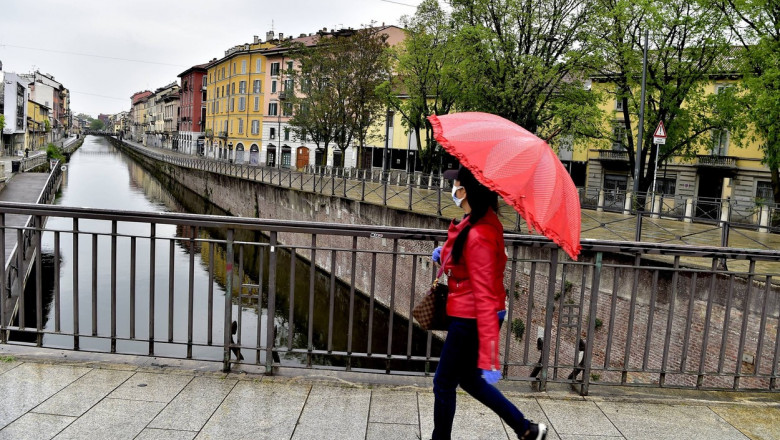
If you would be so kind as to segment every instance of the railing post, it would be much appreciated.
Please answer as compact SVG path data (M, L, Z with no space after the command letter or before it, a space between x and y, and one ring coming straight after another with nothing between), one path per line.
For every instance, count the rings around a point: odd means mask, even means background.
M762 205L760 209L759 226L760 226L758 230L760 232L766 233L769 232L769 214L770 210L768 205Z
M597 252L593 273L589 311L588 327L586 335L586 343L583 379L580 395L587 396L589 387L593 353L593 345L595 338L595 322L597 317L598 301L598 295L600 287L600 279L602 268L602 252Z
M728 224L730 215L730 199L726 199L721 201L721 206L720 221L721 225L723 225Z
M273 372L273 351L275 343L275 319L276 276L277 266L277 254L276 250L277 244L277 232L273 230L270 234L269 263L268 284L268 301L266 322L267 326L266 331L266 373L269 374Z
M388 174L387 180L383 182L383 206L387 206L387 195L388 187L390 179L390 175ZM381 183L381 178L380 181Z
M223 368L223 372L230 372L230 359L231 353L230 349L231 343L232 309L233 277L233 257L234 259L233 245L234 229L227 229L226 250L225 281L226 288L225 295L224 326Z
M409 184L408 188L409 198L408 204L408 208L411 212L412 209L413 201L413 188L412 184Z
M691 198L687 198L686 200L685 207L685 211L684 222L687 223L692 223L693 221L693 199Z
M548 375L549 359L552 337L553 310L555 303L555 296L558 260L558 248L554 248L550 250L550 265L548 277L548 283L546 304L545 319L542 354L541 377L539 387L539 391L546 391L546 386Z
M365 170L364 172L361 181L361 202L364 201L365 201L365 191L366 179Z
M636 219L635 240L637 242L641 241L642 223L643 222L642 211L638 209L637 210Z
M605 192L602 188L602 190L599 190L597 206L596 212L603 212L604 208L605 200Z

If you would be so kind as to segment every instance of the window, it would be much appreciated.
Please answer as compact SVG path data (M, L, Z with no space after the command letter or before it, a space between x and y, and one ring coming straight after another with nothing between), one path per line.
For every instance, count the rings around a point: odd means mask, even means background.
M239 119L238 122L238 132L239 134L243 134L243 119Z
M289 127L285 127L284 130L284 139L285 141L289 141L290 139L290 129Z
M224 84L221 88L221 96L225 97L223 96L225 96L225 89ZM229 92L229 89L228 90Z
M222 67L221 72L221 76L224 80L225 76L225 67Z
M235 94L235 87L236 83L234 82L232 83L231 84L231 89L230 93L233 94Z
M766 201L770 202L774 200L774 197L772 188L771 181L757 181L756 192L756 200Z
M239 97L239 111L245 111L246 109L246 98L244 97Z
M276 116L278 112L278 104L275 102L271 102L273 103L269 103L268 110L268 115L271 116Z
M256 61L256 73L261 73L261 58L258 58Z
M258 94L261 92L261 80L254 80L253 83L253 93Z
M231 112L235 111L235 98L231 98L230 103L229 111Z
M294 83L292 79L288 79L284 81L284 91L288 92L292 92L293 91Z
M271 83L271 93L276 93L277 91L277 81L275 80L274 79Z
M236 64L234 61L232 64L232 74L235 75L236 73Z
M605 174L604 181L605 201L611 203L620 202L622 197L627 190L628 177L626 175L610 174Z
M283 106L283 115L286 116L292 116L293 108L292 103L284 103Z
M246 94L246 81L240 81L239 84L239 94Z
M616 122L613 126L612 151L625 151L626 133L625 126L622 121L620 122Z
M255 120L251 121L251 134L255 135L259 134L259 126L260 128L259 120Z
M723 156L727 155L729 142L729 135L728 130L720 130L716 129L712 131L712 156Z
M259 101L260 103L259 97L256 96L254 99L254 111L259 111Z
M246 72L246 60L242 60L241 65L241 74L245 74Z
M280 63L278 62L273 62L275 63L271 63L271 76L277 76L279 75Z
M276 129L272 127L269 132L269 139L273 140L274 138L275 140Z
M658 177L656 181L656 188L655 192L666 196L675 194L676 186L676 177L665 177L667 178Z

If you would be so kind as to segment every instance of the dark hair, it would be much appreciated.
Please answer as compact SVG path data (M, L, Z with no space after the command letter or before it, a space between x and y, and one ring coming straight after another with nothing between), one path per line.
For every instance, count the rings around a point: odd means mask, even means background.
M465 189L467 194L467 199L472 212L463 220L469 222L457 236L453 245L452 256L454 262L458 262L463 252L463 248L467 239L468 234L472 226L480 220L488 211L491 207L496 213L498 210L498 195L480 183L474 176L471 171L464 167L461 167L458 172L457 179Z

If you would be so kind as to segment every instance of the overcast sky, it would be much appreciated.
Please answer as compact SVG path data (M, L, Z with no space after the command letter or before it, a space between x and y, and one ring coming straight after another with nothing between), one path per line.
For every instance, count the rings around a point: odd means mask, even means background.
M265 40L266 31L272 30L295 36L304 33L313 33L322 28L357 27L371 22L397 24L401 16L413 14L421 0L226 0L34 0L1 0L0 5L0 60L5 71L25 73L37 70L51 74L72 92L72 113L87 113L94 117L101 113L113 114L130 108L130 96L137 91L154 89L178 80L177 75L191 66L224 56L224 51L234 45L251 42L254 34Z

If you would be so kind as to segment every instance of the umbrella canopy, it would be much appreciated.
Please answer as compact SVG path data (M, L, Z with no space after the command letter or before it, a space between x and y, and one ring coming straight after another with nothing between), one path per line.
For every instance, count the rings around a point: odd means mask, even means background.
M481 183L497 193L523 217L531 228L542 233L562 247L572 259L576 260L581 248L580 241L581 216L578 192L566 169L546 142L518 125L499 116L477 112L466 112L439 116L429 116L436 140L464 166L468 168Z

